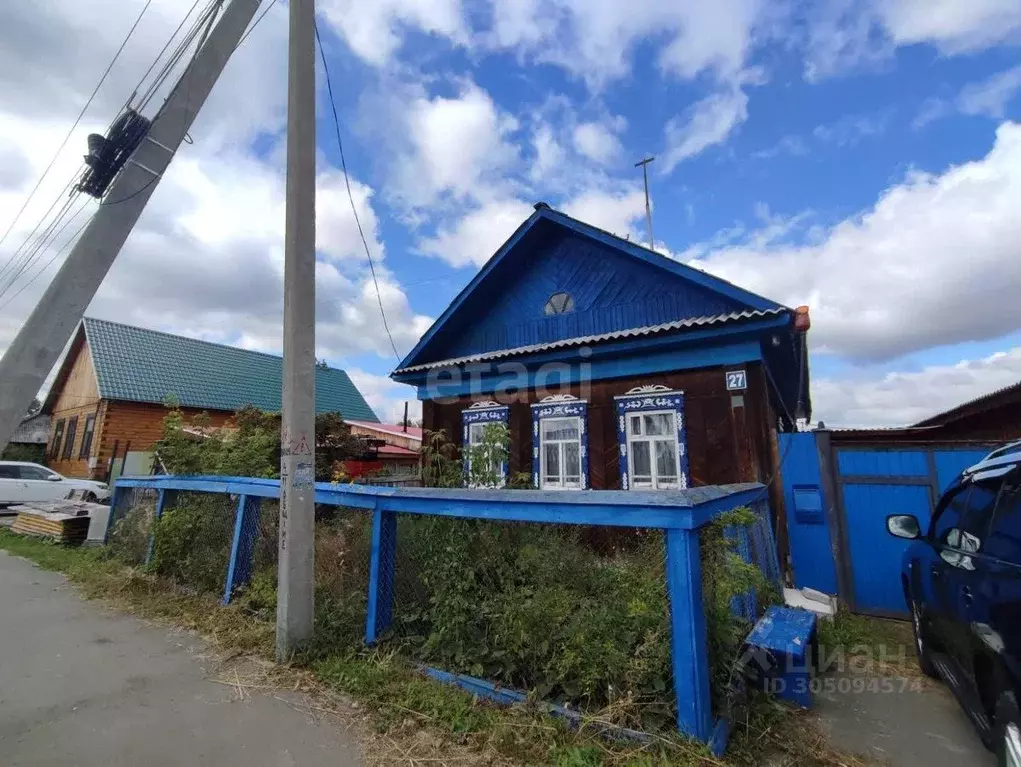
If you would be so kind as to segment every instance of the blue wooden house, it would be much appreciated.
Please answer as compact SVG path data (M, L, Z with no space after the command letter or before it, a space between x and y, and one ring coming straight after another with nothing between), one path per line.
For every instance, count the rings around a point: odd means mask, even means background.
M535 211L498 250L454 300L392 374L394 380L417 386L426 431L441 429L463 446L479 439L486 422L506 421L512 438L508 474L529 473L535 486L545 489L653 489L771 479L778 469L777 432L793 430L796 419L810 417L806 308L790 308L537 203Z

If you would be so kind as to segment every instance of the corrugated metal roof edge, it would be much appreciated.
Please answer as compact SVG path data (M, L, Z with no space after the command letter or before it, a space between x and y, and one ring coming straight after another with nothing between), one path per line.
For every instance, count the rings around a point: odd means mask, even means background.
M955 419L959 412L1000 396L1021 388L1021 381L979 396L946 410L922 420L913 425L914 427L925 428L942 425L947 422Z
M775 309L763 310L749 310L728 314L678 320L660 324L556 341L482 353L401 368L393 371L394 375L487 360L585 344L652 334L664 331L776 316L793 311L785 307Z

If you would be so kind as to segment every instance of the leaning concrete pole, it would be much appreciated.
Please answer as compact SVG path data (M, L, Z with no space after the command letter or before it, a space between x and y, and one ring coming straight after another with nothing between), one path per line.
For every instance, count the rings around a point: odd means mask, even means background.
M259 6L259 0L233 0L193 59L152 124L147 135L110 186L101 205L14 340L0 361L0 451L6 444L62 352L140 216L156 187Z
M315 177L316 169L314 0L289 0L289 38L285 260L284 279L283 363L279 556L276 647L278 659L285 660L312 634L314 613L315 338Z

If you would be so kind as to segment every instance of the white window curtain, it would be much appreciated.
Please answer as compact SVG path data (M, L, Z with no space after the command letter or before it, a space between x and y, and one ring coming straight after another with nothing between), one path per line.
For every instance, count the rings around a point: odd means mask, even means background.
M553 490L567 490L588 489L588 467L587 402L568 394L558 394L549 396L531 406L533 426L533 483L536 488Z
M566 418L547 418L540 421L541 457L541 489L580 489L582 472L581 449L581 420L578 416Z
M678 488L680 475L679 447L675 411L663 411L633 414L628 417L627 434L629 447L631 484L636 489L651 489Z
M620 460L621 488L627 490L684 489L689 485L683 405L683 393L661 385L646 385L633 388L625 394L615 396L618 418L618 437Z

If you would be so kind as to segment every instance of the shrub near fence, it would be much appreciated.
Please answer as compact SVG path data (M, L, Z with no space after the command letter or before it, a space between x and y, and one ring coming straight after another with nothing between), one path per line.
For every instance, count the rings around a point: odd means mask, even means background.
M373 488L317 484L315 653L351 652L366 643L386 643L411 661L460 676L444 677L481 694L513 701L515 688L626 728L650 730L673 722L684 733L721 746L729 711L732 661L768 592L762 573L778 577L760 485L701 488L667 494L600 491L566 494L508 491ZM246 607L271 617L275 609L278 482L258 479L158 477L121 479L114 493L113 551L138 551L146 529L154 530L149 567L191 588L240 599ZM752 502L757 512L734 509Z

